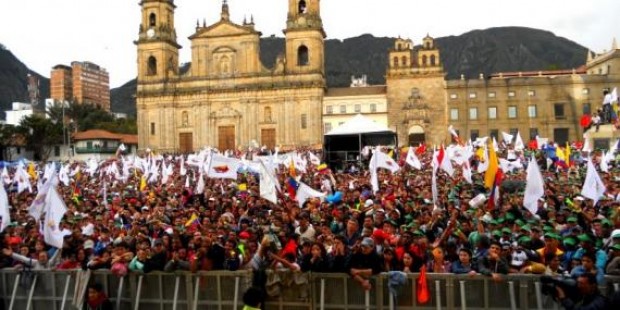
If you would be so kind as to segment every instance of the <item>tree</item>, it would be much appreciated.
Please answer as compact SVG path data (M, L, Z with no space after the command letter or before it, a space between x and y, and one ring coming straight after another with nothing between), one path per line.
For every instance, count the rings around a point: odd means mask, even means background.
M92 129L102 129L99 124L103 123L114 122L114 118L112 114L92 104L86 103L81 104L73 101L64 104L64 113L63 110L63 104L58 102L53 105L47 112L50 118L58 123L64 122L65 126L72 122L75 127L75 130L80 131L84 131Z
M13 126L9 125L2 125L0 128L0 160L10 160L10 156L8 151L10 147L15 145L16 136L17 128Z
M25 140L26 148L34 153L34 160L46 162L54 146L62 143L62 123L53 121L42 116L34 114L26 117L22 120L19 127L17 128L17 132L23 136Z

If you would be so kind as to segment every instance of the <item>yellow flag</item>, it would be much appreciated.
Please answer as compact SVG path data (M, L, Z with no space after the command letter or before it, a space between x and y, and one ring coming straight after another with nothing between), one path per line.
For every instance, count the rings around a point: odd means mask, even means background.
M32 162L28 164L27 174L28 173L31 179L35 180L37 177L35 169L35 164Z
M556 149L556 154L557 158L563 161L566 161L566 156L564 150L558 146Z
M485 149L482 147L480 147L476 152L476 154L481 162L485 162Z
M142 175L140 182L139 190L142 191L144 191L146 189L147 185L147 181L145 177L143 176Z
M568 167L569 165L570 167L570 160L571 150L570 146L568 142L566 142L566 148L565 157L565 161Z
M492 142L491 142L488 149L489 157L489 165L487 171L485 172L485 176L484 180L486 189L487 188L493 188L494 182L495 184L495 179L498 169L498 161L494 146Z

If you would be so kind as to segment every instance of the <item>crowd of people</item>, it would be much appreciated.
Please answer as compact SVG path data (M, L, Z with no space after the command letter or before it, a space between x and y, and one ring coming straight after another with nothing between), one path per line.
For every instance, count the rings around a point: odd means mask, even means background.
M586 155L573 148L570 162L559 165L545 151L528 149L516 152L510 144L499 149L497 156L522 163L522 167L504 171L495 205L469 203L481 194L488 196L491 190L484 187L484 174L475 172L485 159L475 154L466 162L474 171L470 184L458 166L452 178L439 170L436 180L438 195L433 199L432 186L433 152L418 149L417 155L423 166L418 170L400 160L400 171L377 170L379 189L374 191L367 164L359 164L350 171L332 171L309 161L303 172L286 162L279 165L274 176L282 189L273 203L261 197L259 174L251 169L241 169L236 179L218 179L203 177L196 167L188 165L188 155L147 155L144 160L156 161L172 172L165 182L145 176L150 173L133 166L124 178L105 173L107 166L128 164L122 157L98 163L95 170L90 163L67 163L68 170L75 172L67 184L60 182L53 185L68 208L60 223L48 223L31 215L31 206L41 199L38 194L44 182L44 165L37 166L31 174L32 188L19 191L14 178L15 168L9 168L5 181L11 221L1 235L0 268L18 269L28 266L34 269L106 269L116 274L184 271L288 269L297 272L335 272L348 274L365 289L371 289L370 276L391 271L464 274L474 277L490 277L499 281L508 274L532 274L573 277L590 274L602 285L606 275L620 275L620 167L614 157L608 164L607 172L598 172L607 190L596 202L581 195L588 159L598 166L603 158L598 150ZM523 207L528 158L536 157L544 179L544 193L534 214ZM311 198L299 203L288 190L292 173L298 180L325 194L324 198ZM43 231L46 224L63 233L62 247L56 248L47 244ZM299 149L295 153L304 160L311 150ZM228 155L250 159L252 153ZM196 186L202 182L204 187L197 191Z

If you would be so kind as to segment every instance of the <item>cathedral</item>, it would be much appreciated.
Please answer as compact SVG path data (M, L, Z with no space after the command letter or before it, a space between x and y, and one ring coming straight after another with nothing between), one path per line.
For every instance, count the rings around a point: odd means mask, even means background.
M267 68L261 63L259 55L261 34L255 27L253 21L237 24L231 21L228 3L223 1L220 20L212 25L197 25L195 33L190 36L192 57L190 69L181 70L179 63L179 46L174 25L174 12L176 8L173 0L141 0L142 13L139 37L136 42L138 53L138 77L137 100L139 146L142 150L148 148L164 152L189 152L208 145L224 150L247 146L254 142L271 147L278 145L287 146L316 145L322 143L323 131L321 117L323 97L326 89L324 51L324 40L326 36L322 23L319 0L288 0L288 13L285 30L285 54L279 56L273 68Z

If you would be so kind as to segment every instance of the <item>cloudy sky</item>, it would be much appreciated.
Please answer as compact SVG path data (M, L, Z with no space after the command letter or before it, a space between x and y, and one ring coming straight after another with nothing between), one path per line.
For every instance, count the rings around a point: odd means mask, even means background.
M322 15L328 38L342 39L367 33L377 36L398 36L410 38L417 43L428 33L436 37L461 34L471 30L502 26L523 26L548 30L599 52L610 48L613 37L620 39L620 0L515 0L511 1L487 0L435 0L431 1L403 0L322 0ZM132 42L137 38L140 19L139 0L2 0L0 12L0 42L32 69L45 76L49 76L51 67L57 64L68 64L72 61L90 61L101 65L110 72L112 88L119 86L136 76L136 48ZM285 26L287 0L229 0L233 22L241 23L244 17L253 14L257 28L265 36L274 35L283 36L281 31ZM176 25L179 43L185 47L181 52L181 62L190 62L189 36L194 32L197 18L210 24L218 21L222 0L177 0Z

